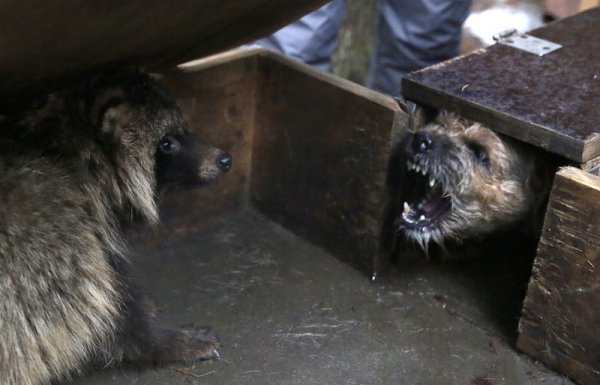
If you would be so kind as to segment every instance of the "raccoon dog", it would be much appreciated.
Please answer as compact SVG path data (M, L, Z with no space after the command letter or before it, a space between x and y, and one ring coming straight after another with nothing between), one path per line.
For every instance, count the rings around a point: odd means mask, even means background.
M160 328L142 305L143 301L127 278L127 248L122 229L123 224L136 214L154 225L158 220L156 196L159 188L176 184L190 186L210 183L230 168L232 159L225 152L200 142L189 132L178 108L161 87L146 74L137 70L128 69L106 72L94 76L74 90L50 95L43 103L16 117L4 119L0 142L0 381L4 385L39 385L62 379L91 362L108 363L130 362L148 364L213 358L217 356L218 341L210 329L197 327L175 330Z

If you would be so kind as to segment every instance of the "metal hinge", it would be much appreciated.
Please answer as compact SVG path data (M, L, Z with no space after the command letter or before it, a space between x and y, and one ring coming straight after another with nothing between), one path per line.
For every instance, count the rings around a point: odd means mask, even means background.
M510 29L498 34L493 37L496 42L506 45L541 56L545 55L562 47L562 45L558 44L526 34L518 34L516 29Z

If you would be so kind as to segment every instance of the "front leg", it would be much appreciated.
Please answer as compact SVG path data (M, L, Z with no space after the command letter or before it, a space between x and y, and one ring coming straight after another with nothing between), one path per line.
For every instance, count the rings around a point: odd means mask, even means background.
M203 327L192 325L177 329L164 328L157 324L155 316L143 306L144 301L136 289L130 289L123 308L125 316L115 342L115 357L125 363L137 365L161 365L173 362L182 362L189 363L201 360L206 360L220 357L217 350L220 345L216 334L208 327Z
M177 329L165 328L158 325L155 315L155 307L152 300L141 292L131 281L129 271L129 265L120 258L112 260L114 269L120 278L122 298L121 315L121 320L112 349L108 358L109 362L121 362L138 366L149 365L161 365L173 362L182 362L189 363L199 360L207 360L219 357L218 350L220 344L216 335L209 327L203 327L192 325Z

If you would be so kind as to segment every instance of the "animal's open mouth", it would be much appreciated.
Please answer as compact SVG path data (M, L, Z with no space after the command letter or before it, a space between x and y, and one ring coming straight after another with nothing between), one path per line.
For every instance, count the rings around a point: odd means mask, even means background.
M408 160L406 176L403 182L404 194L403 211L397 220L397 225L402 228L409 230L417 230L415 229L430 230L451 210L451 199L445 192L441 181L437 180L433 175L429 173L425 166L421 166Z

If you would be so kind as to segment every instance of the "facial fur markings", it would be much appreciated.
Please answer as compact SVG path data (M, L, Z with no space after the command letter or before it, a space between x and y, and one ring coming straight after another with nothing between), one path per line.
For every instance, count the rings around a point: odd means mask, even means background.
M435 119L420 119L420 127L407 133L396 146L392 158L396 164L391 168L397 171L398 188L393 198L398 211L394 222L395 232L417 242L426 250L430 240L443 246L447 240L460 244L464 239L477 239L526 221L530 218L537 223L537 216L549 191L555 160L542 156L525 145L499 135L481 124L467 120L457 115L441 111Z

